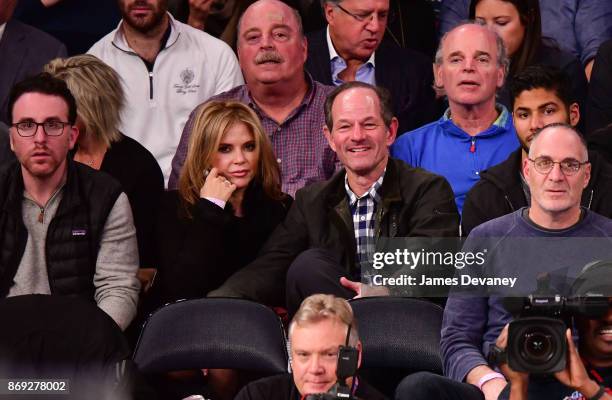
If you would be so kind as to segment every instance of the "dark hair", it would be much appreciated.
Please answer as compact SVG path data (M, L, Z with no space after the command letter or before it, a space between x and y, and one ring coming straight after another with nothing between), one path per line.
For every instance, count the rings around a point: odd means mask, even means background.
M367 83L356 81L352 81L343 84L337 87L327 96L324 107L325 115L325 122L327 127L331 131L333 127L332 108L334 101L338 95L345 91L356 88L362 88L372 90L378 97L380 104L380 114L386 127L389 127L393 118L393 112L391 104L391 97L388 91L384 88L372 85Z
M575 96L574 96L570 79L564 72L553 66L534 65L527 67L515 75L513 79L509 81L509 88L511 95L511 108L514 109L514 104L516 99L522 92L540 88L549 91L553 91L557 97L561 100L568 110L570 105L576 102Z
M537 53L542 42L542 33L540 8L538 0L500 0L512 4L517 9L521 23L525 28L525 32L523 40L520 46L515 53L511 57L510 69L508 76L512 78L515 74L534 62ZM472 0L469 9L469 19L475 19L476 7L481 0Z
M13 108L16 101L23 95L29 93L38 93L61 97L66 103L68 107L68 122L72 125L76 122L77 112L77 108L75 99L64 81L54 77L48 73L40 73L40 74L24 79L13 86L10 92L8 106L8 111L11 124L13 121Z

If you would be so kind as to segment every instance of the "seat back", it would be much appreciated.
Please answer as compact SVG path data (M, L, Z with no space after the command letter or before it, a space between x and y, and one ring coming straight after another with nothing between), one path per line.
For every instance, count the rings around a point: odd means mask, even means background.
M363 346L362 367L363 375L376 387L387 394L391 394L401 379L408 374L419 371L429 371L435 373L442 373L442 364L440 352L440 335L443 311L439 305L419 299L395 297L368 297L350 301L358 324L358 330Z
M144 326L136 347L133 359L142 373L153 374L176 370L214 368L242 369L270 375L286 372L288 363L286 348L286 340L280 320L272 310L260 304L240 299L209 298L175 302L162 307L152 314Z
M68 381L67 388L71 394L58 396L67 399L78 399L87 398L95 391L97 399L119 399L130 398L131 372L130 350L122 332L113 320L93 302L78 297L31 294L0 299L0 378L59 379Z

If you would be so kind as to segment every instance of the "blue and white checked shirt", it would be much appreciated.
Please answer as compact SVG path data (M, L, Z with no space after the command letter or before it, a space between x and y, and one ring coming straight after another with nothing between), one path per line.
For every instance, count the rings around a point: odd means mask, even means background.
M361 266L366 264L371 258L375 250L374 230L376 209L381 198L378 192L383 182L385 172L379 178L366 193L359 197L350 189L347 176L345 176L345 188L348 198L353 220L354 232L357 246L356 253L356 265L361 271Z

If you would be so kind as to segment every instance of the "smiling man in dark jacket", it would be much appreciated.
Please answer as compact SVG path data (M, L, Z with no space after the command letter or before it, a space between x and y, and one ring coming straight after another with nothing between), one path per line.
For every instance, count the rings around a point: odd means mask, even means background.
M219 289L209 295L243 297L270 304L279 304L286 285L287 302L290 313L296 310L303 299L313 293L326 293L349 298L359 291L361 264L370 260L376 238L385 237L434 237L455 236L458 232L458 217L450 185L441 177L409 166L401 161L390 159L388 148L395 138L398 123L392 114L388 94L379 88L360 82L349 82L335 89L328 97L325 107L326 120L325 135L345 168L329 180L311 185L297 192L296 199L283 223L278 226L255 261L234 275Z
M521 172L521 167L527 155L530 143L536 131L552 123L568 123L574 126L579 122L580 114L578 105L572 97L571 84L567 76L557 69L546 66L531 66L516 76L511 85L513 116L514 124L521 146L503 162L482 172L481 179L469 192L464 203L462 218L462 235L467 236L472 229L485 222L512 212L530 204L530 193ZM589 152L589 160L592 166L591 179L587 188L583 191L581 205L607 217L612 217L612 166L595 152Z

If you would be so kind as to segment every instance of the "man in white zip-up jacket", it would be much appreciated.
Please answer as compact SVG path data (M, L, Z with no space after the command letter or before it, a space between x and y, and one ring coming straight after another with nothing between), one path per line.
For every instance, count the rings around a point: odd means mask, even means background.
M122 78L126 99L122 117L121 132L141 143L153 154L160 165L167 183L171 168L171 161L177 147L183 127L192 109L210 97L242 84L243 78L235 55L229 46L208 34L175 20L167 11L166 0L120 0L119 5L123 18L118 27L92 46L88 53L96 56L115 69Z

